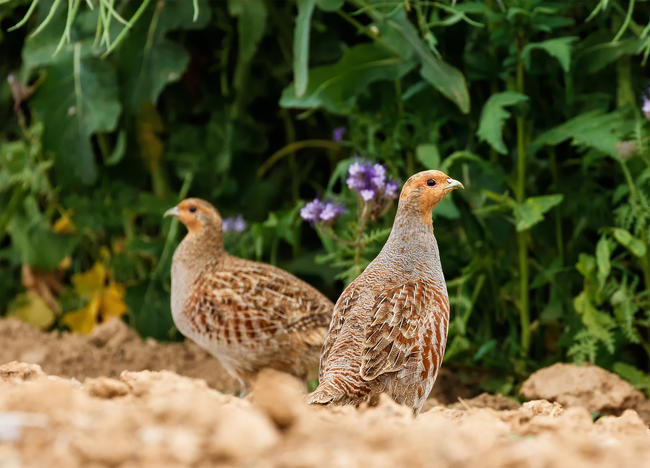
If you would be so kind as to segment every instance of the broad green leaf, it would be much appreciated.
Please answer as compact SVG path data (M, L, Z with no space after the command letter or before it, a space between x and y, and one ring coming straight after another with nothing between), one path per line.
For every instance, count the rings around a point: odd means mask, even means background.
M589 74L596 73L626 54L636 54L641 43L641 41L634 39L629 39L613 43L615 42L600 42L584 50L580 54L576 54L575 61L575 69L580 70L580 73Z
M596 258L598 270L598 277L599 283L601 287L604 285L605 281L609 275L611 268L610 257L611 253L609 244L609 240L606 236L602 236L597 244L596 249Z
M344 0L316 0L316 5L317 3L318 8L324 11L331 12L336 11L342 7L344 3Z
M435 169L439 168L440 164L440 156L437 145L433 144L422 144L417 146L416 151L416 159L427 169Z
M563 200L563 194L555 194L551 195L547 195L527 198L523 203L517 203L514 207L514 212L517 231L522 231L530 228L544 219L544 214Z
M507 150L502 137L502 130L505 120L511 115L504 107L514 105L528 100L528 97L519 93L507 91L495 94L490 97L485 104L482 110L479 125L477 132L479 139L488 143L498 152L502 154L506 154Z
M318 108L322 107L334 113L345 114L351 111L359 94L367 90L368 85L376 81L387 80L393 81L400 78L414 67L415 63L411 61L407 61L391 53L382 47L372 43L367 43L354 46L346 50L342 58L335 64L310 69L307 90L303 96L297 98L293 84L284 89L280 102L281 107L294 108Z
M540 42L530 43L525 46L521 54L527 69L530 69L531 55L533 50L543 50L553 57L557 59L564 71L567 72L570 70L571 44L577 40L577 37L559 37Z
M615 112L604 114L600 111L590 111L573 118L564 123L541 134L531 144L531 154L536 153L543 145L556 145L568 139L572 139L572 144L594 148L615 158L617 154L616 144L621 140L622 128L626 121L620 113Z
M132 112L137 113L145 102L156 103L161 92L168 84L180 80L189 62L189 55L184 47L166 37L170 31L179 30L197 29L205 27L209 23L211 10L206 0L200 0L199 5L200 14L197 21L193 21L194 9L191 1L153 2L151 6L130 32L128 36L115 52L116 63L121 87L125 95L124 105Z
M8 228L11 238L12 246L19 252L21 263L45 270L53 270L59 265L63 258L71 253L78 242L78 238L74 236L55 233L44 221L30 219L21 215L16 215L10 222Z
M267 15L266 7L263 0L228 0L228 9L230 14L238 18L238 60L234 76L234 80L235 88L241 92L245 92L246 80L246 76L248 72L251 61L257 50L260 41L264 35Z
M55 158L57 175L68 182L95 183L97 171L91 137L95 132L109 132L115 129L121 110L116 80L113 71L106 62L91 57L81 58L81 44L77 43L73 47L73 53L66 53L66 59L52 64L47 70L47 76L30 101L31 107L43 122L44 127L43 140L44 149L53 151Z
M297 0L298 14L296 19L296 23L294 35L293 49L294 59L293 64L295 93L297 97L303 96L307 90L308 78L308 70L309 52L311 19L315 4L315 0Z
M622 245L628 249L632 254L638 257L642 257L646 252L646 245L639 239L634 236L628 231L624 229L620 228L614 228L613 231L614 238Z
M448 64L432 54L428 47L420 38L416 29L406 17L405 15L396 15L391 19L387 20L387 24L401 33L404 38L411 46L421 64L420 72L422 77L432 85L440 92L455 103L463 113L468 113L470 109L470 99L464 75L456 68Z

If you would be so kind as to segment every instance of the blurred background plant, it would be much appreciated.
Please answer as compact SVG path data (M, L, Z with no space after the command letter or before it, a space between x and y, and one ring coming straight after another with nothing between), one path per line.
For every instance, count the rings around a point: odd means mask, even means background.
M5 0L0 2L0 71L8 80L0 89L0 311L42 326L86 331L109 316L122 316L143 335L176 340L169 313L169 263L182 229L161 217L164 210L189 194L209 199L230 219L226 247L235 254L274 263L310 281L334 299L377 253L389 231L394 210L392 183L425 168L441 168L466 186L436 209L434 224L443 259L453 312L445 364L464 379L478 378L483 389L510 393L527 373L557 360L591 361L617 372L650 394L650 208L649 98L646 63L650 50L650 4L639 1L558 2L537 0L488 1L363 0L227 1Z

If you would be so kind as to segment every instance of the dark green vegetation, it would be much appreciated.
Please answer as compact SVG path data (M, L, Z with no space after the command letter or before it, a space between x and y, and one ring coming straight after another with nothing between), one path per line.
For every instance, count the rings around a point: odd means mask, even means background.
M593 361L615 371L650 393L650 160L649 123L641 108L648 83L645 62L650 50L649 2L504 0L468 2L333 0L191 2L187 1L114 2L60 2L40 33L30 36L51 11L47 1L41 1L23 26L6 32L25 15L32 1L11 1L0 6L2 77L14 72L16 94L34 92L16 105L7 84L0 89L0 311L20 313L21 265L52 271L67 257L71 261L60 269L61 292L54 325L83 329L79 322L119 313L122 299L128 304L128 321L144 335L173 338L168 302L170 258L180 231L160 215L187 194L211 200L226 217L242 213L250 225L244 234L226 238L231 252L277 264L307 279L335 299L347 280L373 257L385 239L395 208L359 231L354 194L345 185L345 172L354 154L383 163L391 176L402 179L423 168L440 168L466 185L436 210L434 222L453 307L446 365L485 372L484 389L508 392L531 370L558 360ZM319 194L348 204L348 211L328 234L301 221L299 207ZM129 34L107 6L114 3L120 16L133 21ZM331 239L333 232L362 245L346 246ZM342 126L347 129L342 141L334 141L331 131Z

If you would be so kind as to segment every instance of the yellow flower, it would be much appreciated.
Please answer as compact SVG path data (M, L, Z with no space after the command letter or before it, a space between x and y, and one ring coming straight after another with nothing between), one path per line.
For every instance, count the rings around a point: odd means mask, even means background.
M65 212L54 224L53 228L54 232L58 233L71 234L75 232L76 228L70 217Z
M96 324L113 317L121 317L126 311L126 304L124 303L125 289L124 285L113 281L105 265L98 261L90 270L72 276L72 281L75 292L80 296L88 301L87 305L83 308L70 312L63 317L63 321L73 332L90 333Z

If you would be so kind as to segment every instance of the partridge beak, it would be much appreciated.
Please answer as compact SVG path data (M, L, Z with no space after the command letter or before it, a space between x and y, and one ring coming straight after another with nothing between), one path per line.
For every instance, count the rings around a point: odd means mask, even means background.
M169 209L164 213L163 217L174 216L178 216L179 214L178 208L177 206L173 206L175 207Z
M457 189L464 189L464 187L462 183L457 180L449 178L447 180L448 185L444 188L446 192L451 191Z

